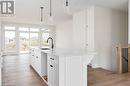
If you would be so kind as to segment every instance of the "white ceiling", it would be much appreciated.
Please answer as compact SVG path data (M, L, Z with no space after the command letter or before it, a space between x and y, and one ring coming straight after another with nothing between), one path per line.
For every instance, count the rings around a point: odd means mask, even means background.
M38 24L40 21L40 7L43 6L44 8L44 15L49 15L49 3L48 1L50 0L15 0L15 15L12 17L1 17L2 20L7 21L23 23L33 23ZM71 14L75 12L83 9L86 8L91 5L95 5L100 6L107 7L119 10L127 11L128 4L128 0L69 0L70 8L70 12ZM54 20L61 21L59 20L64 20L66 19L70 17L70 16L68 17L68 16L65 12L64 8L65 0L52 0L53 4L52 8L53 12Z

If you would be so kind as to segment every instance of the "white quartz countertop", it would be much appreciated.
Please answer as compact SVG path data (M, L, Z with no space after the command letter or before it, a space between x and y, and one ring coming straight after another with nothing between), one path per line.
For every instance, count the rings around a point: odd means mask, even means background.
M65 57L69 57L80 58L78 57L82 58L81 57L83 58L83 63L85 64L89 64L93 58L94 56L94 55L98 54L94 51L93 51L79 50L81 51L75 50L57 50L53 51L47 50L41 50L41 52L54 55L60 57L60 58L63 57L64 58ZM88 57L90 58L85 58Z
M69 50L60 49L56 50L52 50L54 51L48 50L42 50L40 51L48 54L51 54L59 56L79 56L92 55L96 54L96 52L95 51L91 51L81 50Z

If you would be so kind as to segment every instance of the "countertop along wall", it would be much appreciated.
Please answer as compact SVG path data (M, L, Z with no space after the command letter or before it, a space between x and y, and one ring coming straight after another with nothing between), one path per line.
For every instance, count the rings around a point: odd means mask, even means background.
M104 68L105 69L116 71L117 67L117 60L116 51L116 47L120 42L122 45L123 46L127 46L128 42L128 14L127 12L123 12L115 10L109 8L95 7L95 37L96 41L95 39L96 50L98 53L98 58L100 67Z

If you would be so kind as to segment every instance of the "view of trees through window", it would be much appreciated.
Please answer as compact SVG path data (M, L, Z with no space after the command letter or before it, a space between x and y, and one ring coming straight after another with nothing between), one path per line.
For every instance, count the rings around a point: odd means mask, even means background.
M31 47L35 47L39 46L39 41L38 36L39 38L38 33L30 33L30 45Z
M21 32L19 37L20 39L19 43L20 41L19 45L20 43L20 53L28 53L29 51L29 33L27 33Z
M16 44L15 35L15 31L5 31L5 49L9 51L14 51L16 48Z
M49 43L48 45L47 40L49 37L49 33L45 32L43 32L42 35L42 46L46 48L50 47L49 46Z

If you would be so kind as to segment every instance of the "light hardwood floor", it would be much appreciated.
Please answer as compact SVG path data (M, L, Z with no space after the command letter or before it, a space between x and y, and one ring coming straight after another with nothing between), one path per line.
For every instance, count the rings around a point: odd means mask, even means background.
M20 56L8 56L4 57L4 61L3 76L3 80L2 82L3 86L47 86L39 77L29 65L29 56L27 55L22 55ZM99 69L96 69L88 68L88 81L89 85L87 86L130 86L130 73L127 73L120 75L113 73L113 72L98 68Z
M3 85L1 86L47 86L39 77L33 70L33 69L30 68L29 63L29 56L27 55L22 55L20 56L8 56L4 57L4 64L2 78L3 79L2 83Z
M130 86L130 73L120 74L116 74L110 71L105 70L100 68L96 69L92 69L88 68L89 72L88 70L88 81L89 85L87 86Z

